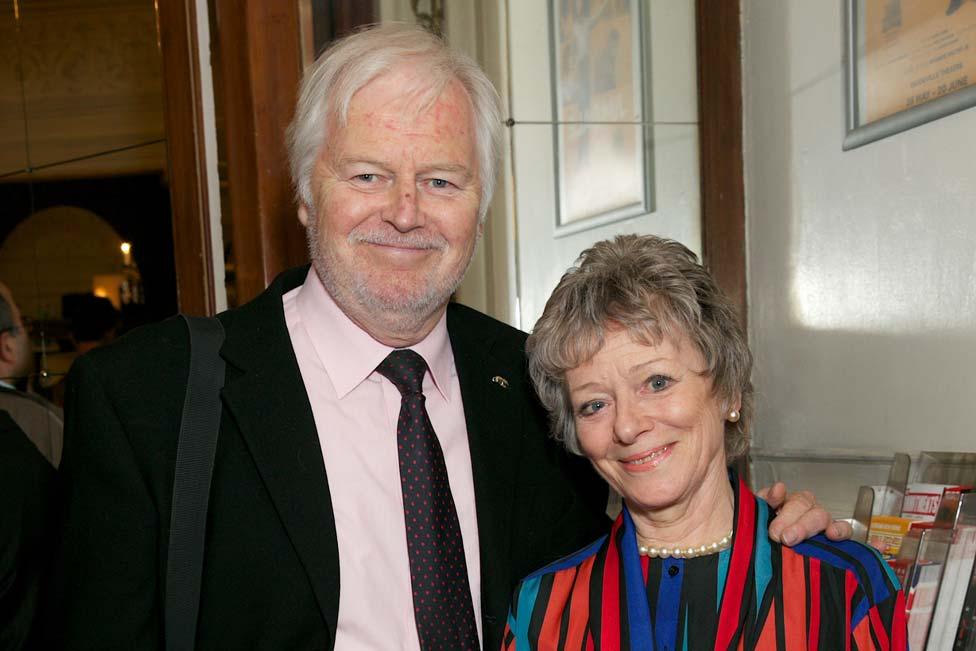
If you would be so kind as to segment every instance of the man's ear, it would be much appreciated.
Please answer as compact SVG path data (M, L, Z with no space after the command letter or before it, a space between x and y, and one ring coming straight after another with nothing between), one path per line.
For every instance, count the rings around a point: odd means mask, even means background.
M309 216L309 212L304 202L301 202L298 208L298 218L302 225L307 227L308 223Z
M7 364L12 364L15 360L16 353L15 346L14 333L10 331L5 331L0 334L0 362Z

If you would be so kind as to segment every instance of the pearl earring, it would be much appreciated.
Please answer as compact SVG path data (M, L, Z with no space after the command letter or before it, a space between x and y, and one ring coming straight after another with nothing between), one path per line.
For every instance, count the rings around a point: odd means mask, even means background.
M728 419L729 421L734 423L738 421L740 417L740 415L738 411L734 409L729 412Z

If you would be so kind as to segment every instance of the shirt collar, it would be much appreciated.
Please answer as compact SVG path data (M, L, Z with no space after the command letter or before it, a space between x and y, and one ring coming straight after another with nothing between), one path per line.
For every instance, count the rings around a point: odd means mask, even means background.
M314 268L310 269L297 297L297 308L303 324L319 359L334 386L337 396L340 400L370 376L383 359L394 349L379 342L363 330L342 311L325 288ZM427 363L433 382L446 401L451 402L452 378L457 374L447 328L445 311L431 332L422 340L409 348L421 355Z

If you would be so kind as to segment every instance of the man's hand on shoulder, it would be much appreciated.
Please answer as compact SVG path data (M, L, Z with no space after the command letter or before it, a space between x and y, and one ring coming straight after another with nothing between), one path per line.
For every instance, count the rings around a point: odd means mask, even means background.
M837 541L849 539L853 532L852 527L846 522L832 519L831 515L817 503L815 496L809 491L801 491L789 494L784 482L776 482L773 486L763 488L755 493L766 501L778 512L776 517L769 525L769 535L773 540L791 546L803 541L823 531L829 539Z

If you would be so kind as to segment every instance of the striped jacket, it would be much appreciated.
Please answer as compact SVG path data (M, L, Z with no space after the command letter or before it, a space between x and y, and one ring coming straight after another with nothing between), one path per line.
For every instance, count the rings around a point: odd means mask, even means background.
M890 569L872 548L853 542L833 542L819 535L791 549L770 541L767 528L771 515L765 502L755 497L741 481L732 476L735 493L735 521L732 547L718 554L691 559L652 559L638 554L634 525L625 508L614 524L611 533L576 553L528 576L517 587L507 622L502 651L526 651L530 649L613 650L621 649L688 650L744 650L903 651L907 649L903 593Z

